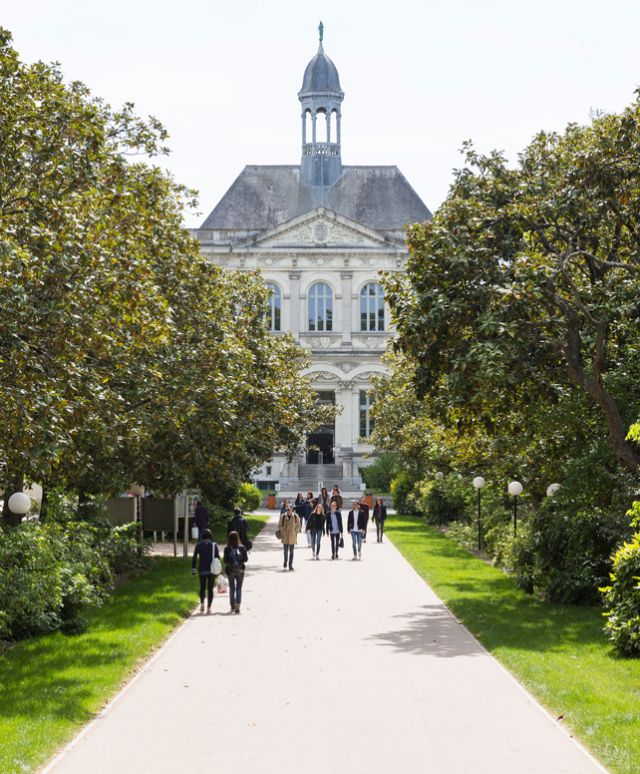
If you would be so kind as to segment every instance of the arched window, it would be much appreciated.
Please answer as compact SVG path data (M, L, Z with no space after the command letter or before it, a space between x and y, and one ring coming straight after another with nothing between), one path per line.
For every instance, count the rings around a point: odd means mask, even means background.
M383 288L377 283L371 281L363 287L360 294L360 331L385 331L384 297Z
M332 331L333 305L333 292L330 286L325 283L321 282L315 284L310 288L308 298L308 320L310 332L321 332Z
M281 331L281 318L282 296L279 286L272 282L268 282L266 287L270 290L268 321L270 331L275 332Z

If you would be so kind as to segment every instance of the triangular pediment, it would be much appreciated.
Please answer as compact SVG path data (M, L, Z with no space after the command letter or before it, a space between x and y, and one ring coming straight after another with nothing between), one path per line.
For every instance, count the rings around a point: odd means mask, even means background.
M389 244L385 236L359 223L325 208L320 207L281 224L274 228L264 232L255 239L255 244L265 248L304 247L349 248L347 247L370 248L385 246Z

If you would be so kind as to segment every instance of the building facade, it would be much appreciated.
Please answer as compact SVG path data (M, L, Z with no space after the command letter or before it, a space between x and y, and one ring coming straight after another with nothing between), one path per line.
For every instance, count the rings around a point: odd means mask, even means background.
M274 336L289 333L310 352L311 364L301 374L320 395L321 400L339 405L341 411L334 425L309 429L307 451L292 463L279 456L263 467L257 479L278 486L283 494L339 483L345 493L360 491L359 467L369 464L371 422L369 393L374 375L386 373L381 358L392 332L379 275L381 271L403 271L407 253L404 241L404 226L430 218L431 214L396 166L343 166L341 154L341 105L344 97L336 67L324 53L321 36L319 51L306 67L300 92L302 153L300 166L247 166L194 235L199 239L203 255L211 262L231 270L259 270L272 290L269 323Z

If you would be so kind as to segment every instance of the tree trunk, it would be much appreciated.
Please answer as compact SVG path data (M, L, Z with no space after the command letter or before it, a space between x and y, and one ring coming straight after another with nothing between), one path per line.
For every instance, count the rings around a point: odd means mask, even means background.
M12 476L10 475L8 478L9 483L4 493L4 500L2 514L2 521L5 526L17 526L20 522L21 516L17 514L14 514L9 510L8 503L10 496L16 492L20 492L23 490L24 480L22 473L17 473Z
M573 381L586 392L603 411L607 424L609 439L616 458L623 467L632 472L638 469L640 465L640 456L626 440L627 430L622 420L619 409L612 395L606 390L602 378L602 365L604 361L604 327L598 327L595 351L592 364L594 377L590 376L584 370L581 360L581 341L577 321L573 325L569 324L567 330L567 345L563 348L569 374Z

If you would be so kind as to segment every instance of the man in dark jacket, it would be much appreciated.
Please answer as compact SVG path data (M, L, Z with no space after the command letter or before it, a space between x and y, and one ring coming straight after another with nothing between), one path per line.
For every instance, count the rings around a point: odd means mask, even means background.
M352 510L349 511L347 522L347 531L351 534L353 546L353 560L361 559L362 537L366 531L368 520L368 508L367 511L360 509L358 501L354 501L352 505Z
M197 499L194 514L194 523L198 530L198 540L201 541L204 530L208 528L209 524L209 516L208 511L200 499Z
M233 518L228 522L227 529L227 535L234 531L238 533L241 543L247 550L251 550L252 544L248 539L247 530L247 520L243 517L239 508L235 508Z

